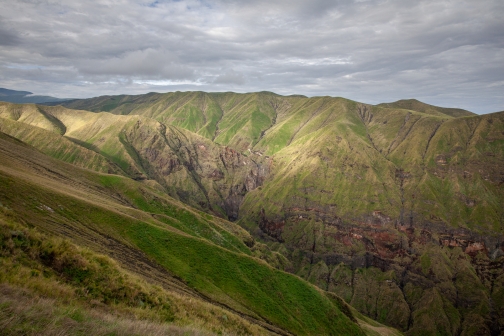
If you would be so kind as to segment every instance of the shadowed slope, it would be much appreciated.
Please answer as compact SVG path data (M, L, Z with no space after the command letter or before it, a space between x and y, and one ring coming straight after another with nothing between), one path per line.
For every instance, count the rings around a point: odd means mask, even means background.
M199 214L146 185L117 176L101 175L55 161L36 152L24 145L2 136L0 141L1 155L0 177L1 183L0 201L3 209L9 209L17 220L55 235L66 235L78 243L94 248L101 248L133 271L143 270L134 266L139 263L156 264L174 277L171 287L194 293L200 293L214 304L221 305L266 328L282 333L282 329L298 334L362 334L360 328L339 310L338 306L321 291L292 275L273 269L265 263L247 255L253 253L234 233L242 230L233 224ZM202 232L207 226L214 233L206 237ZM241 232L241 236L246 238L248 234ZM150 274L138 272L148 278Z

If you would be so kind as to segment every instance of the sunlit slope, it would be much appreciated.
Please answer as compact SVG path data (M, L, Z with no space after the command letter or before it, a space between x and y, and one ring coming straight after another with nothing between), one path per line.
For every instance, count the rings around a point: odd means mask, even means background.
M266 92L247 94L223 93L188 92L175 92L163 94L152 93L147 95L133 96L106 96L83 100L77 100L64 105L73 109L81 109L98 112L103 111L117 114L140 115L155 119L160 122L182 128L198 134L219 144L231 146L241 152L253 147L260 139L263 133L275 123L276 115L290 106L290 101L295 101L300 98L278 96L272 93Z
M466 227L484 232L499 232L503 213L501 205L504 198L502 189L504 158L503 113L461 118L434 116L419 112L369 106L342 99L314 98L309 109L301 107L276 123L254 149L268 153L276 148L271 172L263 187L248 194L242 206L244 216L255 216L251 223L258 223L261 209L276 219L295 215L291 209L311 209L334 219L341 218L348 221L361 220L377 211L404 224L423 222L434 219L455 227Z
M373 114L373 120L367 123L370 137L375 146L400 170L396 175L403 196L402 211L409 214L407 219L400 218L405 223L427 220L440 221L456 227L466 227L478 230L486 234L502 230L501 223L503 214L502 205L504 194L501 186L504 179L504 112L461 118L434 118L412 112L402 112L374 107L369 113ZM400 124L395 137L383 141L385 132L379 130L384 122L390 125L395 122L395 127Z
M478 331L483 334L499 329L496 317L502 305L499 288L502 277L503 205L504 157L504 113L458 118L431 115L419 112L370 106L341 99L324 106L322 97L314 104L319 112L306 113L302 108L295 114L290 115L270 130L257 146L267 151L271 143L280 148L273 156L273 168L263 186L247 194L242 205L240 223L256 235L271 241L270 246L284 253L293 262L292 271L323 288L337 293L366 315L415 335L422 331L428 334ZM447 287L452 292L465 293L463 299L446 294ZM283 139L292 139L279 145L275 133L281 134Z
M340 311L336 301L330 299L321 291L296 277L274 269L264 262L249 256L254 252L242 241L248 235L233 224L196 212L171 199L147 185L123 177L99 174L61 163L36 152L24 145L2 136L1 142L0 193L2 207L11 210L17 219L46 232L68 236L78 243L95 248L100 248L134 267L136 257L143 254L182 281L189 288L203 294L217 304L222 304L263 324L270 324L297 334L363 334L360 328L347 316Z
M338 100L331 97L319 97L309 98L301 96L282 96L267 92L240 94L230 92L224 93L184 92L174 92L162 94L156 93L133 96L105 96L62 103L67 107L75 109L82 109L97 112L103 111L118 114L137 114L153 118L161 122L183 128L197 133L224 145L228 145L238 150L243 151L253 147L272 127L277 128L276 140L269 152L275 152L283 145L292 142L291 127L295 131L301 128L310 118L320 115L321 110L328 110L333 101ZM472 112L460 109L439 107L423 103L415 99L411 99L377 105L385 108L400 109L441 117L454 117L473 116ZM288 117L289 121L285 123L284 116ZM292 115L297 115L293 120Z
M105 157L94 151L81 146L62 136L64 126L60 123L58 127L44 116L41 112L40 108L34 105L21 105L6 103L0 103L0 131L19 139L35 147L46 154L61 160L81 167L103 172L122 174L121 168Z
M31 144L47 154L81 166L107 172L116 172L137 180L155 180L168 194L193 206L227 218L236 219L241 201L246 193L261 184L269 169L269 160L259 156L246 157L233 149L217 145L210 140L185 130L164 124L147 117L135 115L128 116L71 110L62 107L4 104L0 116L4 121L0 127L5 132Z
M378 106L390 108L397 108L415 111L433 115L446 115L456 117L474 116L475 114L469 111L463 109L453 108L447 108L430 105L419 101L415 99L404 99L406 100L401 100L391 103L383 103L378 105Z
M312 211L329 220L338 221L343 217L349 219L377 208L382 208L393 212L400 197L394 178L395 165L374 149L367 135L365 126L355 111L355 103L342 99L319 98L311 103L308 114L306 107L299 108L298 112L279 122L276 127L272 128L257 146L267 151L274 146L281 148L274 156L274 169L263 187L248 194L242 207L244 214L259 216L272 216L278 219L295 216L298 211ZM290 139L284 144L274 143L277 138ZM293 231L286 227L285 232ZM259 219L251 221L257 223ZM263 208L265 213L260 214Z

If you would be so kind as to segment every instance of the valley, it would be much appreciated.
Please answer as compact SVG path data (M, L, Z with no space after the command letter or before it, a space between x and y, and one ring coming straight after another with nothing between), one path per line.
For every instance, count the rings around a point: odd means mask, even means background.
M342 98L326 97L282 96L267 92L245 94L190 92L128 96L108 96L65 102L59 106L0 103L0 131L2 135L2 222L33 227L49 235L60 236L114 259L126 270L177 295L191 298L233 317L234 326L215 327L198 321L197 327L210 332L238 333L317 334L371 334L375 327L385 334L396 332L392 327L406 334L500 335L504 327L504 111L480 116L461 109L438 108L412 99L373 106Z

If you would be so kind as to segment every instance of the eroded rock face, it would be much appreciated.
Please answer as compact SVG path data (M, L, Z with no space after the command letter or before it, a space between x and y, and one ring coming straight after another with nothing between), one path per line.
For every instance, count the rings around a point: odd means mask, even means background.
M228 218L233 221L238 219L239 211L240 206L247 192L251 191L262 185L269 173L270 169L271 159L253 154L249 157L242 154L228 147L224 147L219 156L221 162L227 174L233 178L234 184L229 188L228 193L223 202L223 206Z
M270 172L271 158L253 154L246 156L229 147L217 145L210 141L172 127L167 127L162 124L158 124L157 129L153 129L152 125L138 122L123 133L123 145L128 148L129 153L136 161L142 179L153 179L160 183L171 196L178 198L193 206L231 220L237 220L239 213L239 209L245 194L261 186Z
M429 330L434 333L441 331L454 335L471 330L479 330L480 334L488 334L503 327L502 321L504 305L501 282L504 277L504 237L482 237L466 229L452 228L436 223L425 222L403 225L378 209L351 224L338 217L331 217L320 208L289 208L282 219L268 216L264 209L260 213L259 228L273 240L284 243L289 252L288 258L293 262L289 270L324 289L336 293L360 311L372 318L413 335L421 331Z
M260 215L259 228L267 235L275 239L279 242L284 242L283 238L282 237L282 233L285 225L285 221L283 220L268 220L266 217L264 209L262 209Z

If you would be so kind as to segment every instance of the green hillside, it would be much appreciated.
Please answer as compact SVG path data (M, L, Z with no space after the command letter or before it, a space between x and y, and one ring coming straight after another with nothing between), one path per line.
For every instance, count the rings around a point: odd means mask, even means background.
M5 104L0 106L0 130L29 143L44 153L85 168L124 176L119 180L148 185L200 211L235 221L257 241L255 251L271 265L302 277L322 289L337 294L364 315L410 334L495 334L504 328L502 290L504 259L504 112L479 116L463 110L437 107L411 100L373 106L341 98L325 97L282 96L267 92L245 94L190 92L132 96L110 96L70 102L65 105L71 108ZM54 145L36 139L41 133L52 134ZM58 154L59 144L65 144L64 151L79 154L74 156ZM95 164L79 159L80 155L96 156ZM191 236L200 231L178 228ZM238 293L245 288L229 289Z
M475 114L469 111L461 109L453 108L445 108L426 104L415 99L407 99L405 100L401 100L391 103L383 103L378 105L378 106L390 108L398 108L420 112L428 114L437 115L443 114L454 117L474 116Z
M156 120L162 123L179 127L198 134L219 144L229 146L241 152L253 147L259 141L266 130L275 124L277 115L287 110L290 106L301 98L297 97L284 97L268 92L264 92L249 94L190 92L176 92L164 94L152 93L146 95L132 96L107 96L83 100L76 100L63 105L73 109L81 109L97 112L104 111L121 115L142 115Z
M47 154L73 164L98 171L125 175L137 180L154 180L171 196L192 206L226 218L236 219L238 215L238 207L246 192L261 184L269 168L269 159L254 155L247 157L231 148L217 145L210 140L185 130L160 123L152 119L136 115L127 116L69 110L65 108L27 105L0 104L1 131L28 143Z
M9 295L2 311L7 314L10 309L21 309L25 315L30 313L12 302L22 287L36 295L45 295L51 286L58 286L75 298L69 302L63 294L55 293L48 296L59 303L51 318L62 319L66 309L76 310L81 324L92 318L92 308L85 303L92 299L95 305L112 305L110 309L118 310L126 317L131 310L133 315L152 320L150 328L162 328L156 324L165 313L167 320L186 325L194 317L184 315L183 310L195 309L195 326L211 332L249 333L340 334L365 334L346 305L297 277L275 269L257 257L268 257L257 249L251 236L235 224L195 211L163 194L155 184L136 181L116 175L99 174L57 161L6 135L0 135L0 194L2 234L2 262L4 269L13 269L4 273L2 280ZM143 284L125 273L122 268L164 288ZM208 321L205 311L207 305L202 300L213 304L212 311L219 316ZM181 303L180 295L196 298L195 308ZM120 266L106 258L96 255L92 250L107 254L119 262ZM69 243L51 237L65 237L73 242ZM73 244L89 248L83 250ZM101 281L111 281L109 286Z

